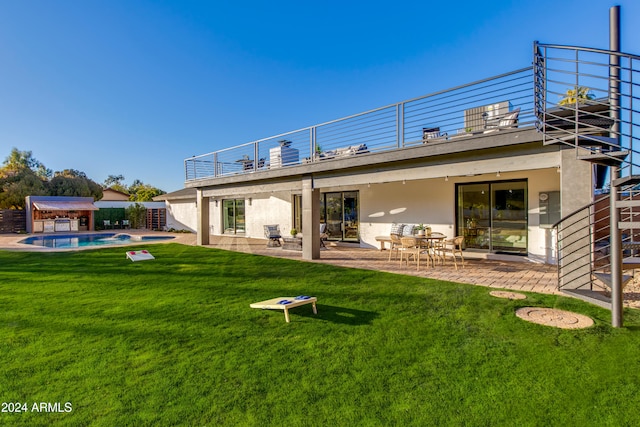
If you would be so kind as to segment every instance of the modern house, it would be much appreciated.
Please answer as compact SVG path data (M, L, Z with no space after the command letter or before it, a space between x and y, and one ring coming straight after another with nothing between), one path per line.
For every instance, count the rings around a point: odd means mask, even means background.
M208 244L211 235L263 237L263 226L277 223L285 236L292 227L303 232L303 260L320 258L319 224L325 223L328 240L378 248L377 236L389 235L392 223L431 225L432 230L451 236L464 236L465 251L489 254L500 253L519 255L540 262L560 264L560 287L593 290L597 264L594 254L615 252L615 237L594 241L592 209L596 194L610 188L616 199L627 197L638 182L635 162L638 137L639 56L619 52L619 41L608 50L534 43L532 66L332 121L185 159L185 190L161 196L189 224L195 221L199 244ZM632 240L639 223L620 225L622 238ZM576 230L569 231L566 220L587 209ZM569 249L569 235L581 242L579 249ZM616 273L613 256L605 270L613 277ZM625 209L634 209L631 202L624 204Z

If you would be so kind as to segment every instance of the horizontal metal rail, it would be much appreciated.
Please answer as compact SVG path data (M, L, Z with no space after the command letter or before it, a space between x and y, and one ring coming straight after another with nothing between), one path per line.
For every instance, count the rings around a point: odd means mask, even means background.
M187 182L238 174L252 173L275 168L336 159L352 155L390 151L425 143L446 142L455 135L479 132L500 125L500 117L513 110L520 109L517 121L512 127L534 126L532 67L527 67L507 73L389 105L312 126L196 156L184 160L185 178Z

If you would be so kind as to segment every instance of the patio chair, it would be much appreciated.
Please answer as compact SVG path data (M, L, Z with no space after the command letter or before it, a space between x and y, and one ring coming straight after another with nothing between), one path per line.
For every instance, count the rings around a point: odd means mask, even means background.
M324 242L329 236L326 232L327 224L325 223L321 223L320 226L320 243L321 247L326 248L326 246Z
M412 255L417 265L417 269L419 270L420 262L420 255L423 250L418 239L414 237L400 237L401 243L400 254L401 256L400 261L402 261L406 253L406 261L408 266L409 259Z
M446 255L451 254L454 264L456 270L458 269L456 257L459 256L463 267L464 267L464 260L462 250L462 246L464 242L464 236L457 236L452 239L447 240L443 241L439 244L438 251L443 261L443 265L446 260Z
M392 254L395 252L395 259L397 259L402 246L402 243L399 235L397 234L391 234L390 236L391 242L390 240L389 260L390 262Z
M112 228L110 220L103 220L103 224L105 230L106 229Z
M280 247L281 245L280 239L282 238L279 227L279 225L264 225L264 230L265 236L268 240L267 247Z

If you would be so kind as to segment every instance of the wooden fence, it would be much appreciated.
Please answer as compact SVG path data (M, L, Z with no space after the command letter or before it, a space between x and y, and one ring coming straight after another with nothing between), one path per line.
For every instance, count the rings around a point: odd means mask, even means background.
M0 233L13 233L26 232L26 210L15 210L7 209L5 210L0 210Z

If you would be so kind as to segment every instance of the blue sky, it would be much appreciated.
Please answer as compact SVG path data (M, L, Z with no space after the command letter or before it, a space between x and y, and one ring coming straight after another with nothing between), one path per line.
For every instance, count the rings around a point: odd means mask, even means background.
M123 174L128 185L136 178L169 192L183 188L185 158L320 123L531 65L532 41L608 48L608 8L620 4L622 15L622 51L640 55L640 38L635 27L640 20L640 2L636 0L440 1L368 2L327 0L323 2L72 0L0 0L0 161L5 159L12 147L33 152L34 157L53 170L78 169L100 184L110 175Z

